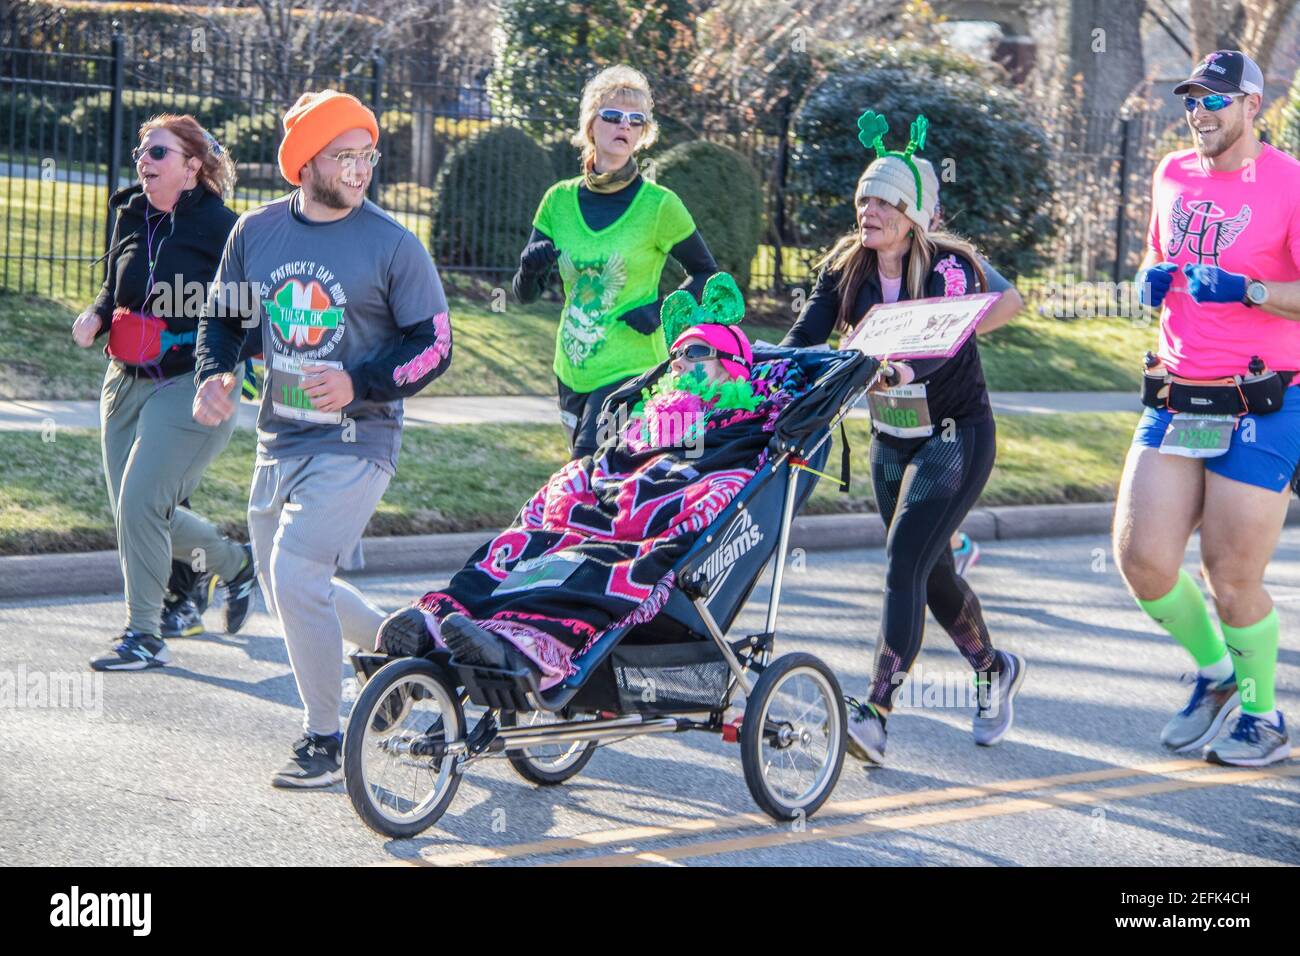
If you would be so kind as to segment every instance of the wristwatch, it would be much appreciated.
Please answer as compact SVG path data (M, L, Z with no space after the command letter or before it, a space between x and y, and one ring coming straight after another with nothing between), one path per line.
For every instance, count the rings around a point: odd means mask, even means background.
M1261 306L1267 303L1268 299L1268 291L1266 286L1263 282L1256 280L1249 280L1247 284L1243 302L1246 306L1251 307Z

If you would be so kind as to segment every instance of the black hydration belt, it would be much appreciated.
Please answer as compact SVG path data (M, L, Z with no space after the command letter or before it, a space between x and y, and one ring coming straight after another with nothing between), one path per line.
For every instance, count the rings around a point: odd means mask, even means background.
M1207 381L1184 379L1162 371L1147 370L1143 377L1142 403L1148 407L1208 415L1270 414L1282 408L1285 390L1297 373L1293 371L1271 371L1256 375L1237 376Z

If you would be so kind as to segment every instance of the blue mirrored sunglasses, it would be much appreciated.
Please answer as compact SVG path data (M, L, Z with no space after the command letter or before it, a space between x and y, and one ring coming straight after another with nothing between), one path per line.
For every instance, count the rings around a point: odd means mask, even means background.
M1184 96L1184 105L1187 112L1193 112L1198 104L1207 111L1214 112L1221 110L1232 103L1236 97L1228 94L1218 93L1213 93L1200 97Z

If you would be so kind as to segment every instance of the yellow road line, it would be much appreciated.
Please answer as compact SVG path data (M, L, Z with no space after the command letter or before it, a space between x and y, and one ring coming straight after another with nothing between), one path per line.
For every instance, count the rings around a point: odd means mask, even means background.
M745 813L724 817L699 818L666 825L642 825L502 846L471 846L442 853L433 853L413 863L440 866L480 864L531 856L670 837L687 837L751 827L769 830L776 824L764 813ZM1204 760L1180 759L1163 761L1137 767L1114 767L1049 776L877 796L842 802L829 802L816 814L818 822L833 817L911 808L1065 786L1145 775L1161 775L1206 768Z
M1066 807L1086 806L1184 790L1243 783L1274 777L1300 777L1300 765L1292 762L1268 768L1225 770L1192 777L1160 780L1126 786L1083 791L1067 791L1052 795L886 817L865 821L853 821L831 826L812 826L803 831L790 830L668 847L649 851L558 861L545 865L558 866L630 866L648 863L669 863L684 859L866 835L911 830L924 827Z

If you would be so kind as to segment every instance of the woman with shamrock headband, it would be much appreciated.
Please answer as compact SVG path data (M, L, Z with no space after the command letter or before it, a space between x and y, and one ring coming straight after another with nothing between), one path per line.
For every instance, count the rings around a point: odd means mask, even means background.
M558 265L565 296L554 359L561 417L568 433L571 454L576 458L594 453L598 442L599 413L604 399L629 380L666 359L666 343L660 329L659 280L668 255L672 255L689 274L683 286L698 296L717 265L677 194L641 177L634 153L649 148L657 138L651 93L644 75L625 65L600 71L585 87L581 100L579 129L572 142L581 148L583 175L556 183L542 198L512 286L520 302L535 301Z
M1016 655L993 649L977 596L956 572L948 542L978 497L991 472L995 453L995 430L975 337L971 335L952 358L895 363L884 384L925 386L919 400L927 407L930 433L905 437L887 422L874 421L871 460L873 492L887 529L886 583L871 692L865 705L850 699L849 750L860 758L882 764L892 698L920 652L927 605L976 673L982 694L972 727L977 745L997 744L1013 723L1013 701L1023 678L1025 663ZM931 229L939 185L930 164L912 159L923 145L929 122L922 116L914 121L906 150L886 151L882 141L889 128L883 117L869 110L859 119L859 140L877 156L860 177L855 194L857 229L840 239L824 259L813 294L782 345L809 346L826 342L833 330L848 331L877 303L978 293L988 287L975 250L965 239Z

